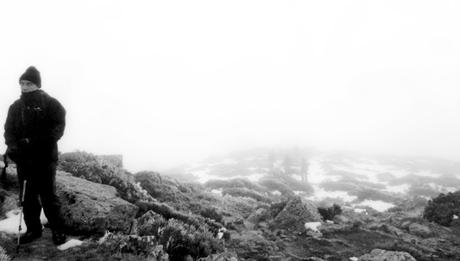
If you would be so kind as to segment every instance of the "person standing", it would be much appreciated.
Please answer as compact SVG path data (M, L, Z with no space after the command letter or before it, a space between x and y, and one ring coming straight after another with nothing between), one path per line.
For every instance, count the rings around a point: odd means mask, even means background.
M53 242L58 245L66 242L66 236L63 232L63 221L60 211L60 203L56 193L55 175L58 158L58 149L57 142L64 135L66 111L59 101L49 95L41 89L41 78L40 73L35 67L31 66L18 78L21 90L21 97L10 106L4 128L4 136L7 147L7 155L16 163L18 176L20 184L20 192L24 189L22 185L26 179L24 200L23 204L24 220L28 230L20 239L21 244L31 242L42 236L42 226L40 220L40 215L42 207L51 227Z

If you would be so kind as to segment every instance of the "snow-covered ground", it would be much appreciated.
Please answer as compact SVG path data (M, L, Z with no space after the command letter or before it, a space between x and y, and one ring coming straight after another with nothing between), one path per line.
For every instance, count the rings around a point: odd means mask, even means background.
M351 202L357 199L357 197L352 195L349 195L349 193L345 191L327 191L323 189L317 185L313 185L314 192L312 196L306 197L308 199L314 201L320 201L329 198L335 199L334 198L343 200L345 202Z
M232 179L239 178L247 179L253 182L256 182L261 178L267 174L265 173L253 173L249 175L241 176L243 175L237 175L230 177L223 177L216 175L210 173L210 169L208 168L206 169L202 169L191 171L190 172L192 175L196 177L196 181L202 184L203 184L210 180L228 180Z
M385 189L384 190L389 192L396 193L406 194L410 188L410 185L408 184L403 184L399 185L392 185L394 186L387 185Z
M437 178L441 177L441 174L439 173L435 173L431 171L427 170L418 170L420 171L416 171L414 174L418 176L427 177Z
M15 209L10 211L6 213L6 218L2 220L0 220L0 231L3 232L10 234L16 234L18 233L19 223L20 210L19 209ZM21 229L22 227L21 233L25 233L27 229L22 215L21 224ZM42 224L46 224L48 222L42 210L40 218Z
M341 179L341 177L336 175L328 175L325 169L324 170L322 159L318 157L314 157L316 158L312 158L309 162L308 175L308 182L314 184L318 184L324 181L328 180L337 181Z
M211 192L212 193L222 196L222 191L224 190L220 189L215 189L211 190Z
M435 180L445 175L442 168L421 167L425 166L436 166L428 163L420 165L418 160L391 159L348 155L343 157L325 153L317 154L308 156L307 182L313 187L313 194L306 198L315 201L330 200L339 202L371 207L379 211L383 211L394 206L392 202L387 202L376 200L365 200L360 203L356 202L355 191L348 191L357 187L349 182L354 179L358 181L367 189L378 191L396 197L404 197L420 186L417 177L433 178L433 182L425 183L430 189L444 193L458 190L455 184L448 187ZM218 164L224 164L228 167L234 165L241 168L240 163L246 165L249 161L244 158L239 158L240 161L228 158L221 160L216 160L216 164L206 164L189 171L202 183L212 179L222 179L245 178L251 181L256 182L272 171L263 164L245 167L248 171L243 175L224 177L219 176ZM300 168L297 161L293 160L294 165L290 167L290 177L296 181L301 182ZM326 186L322 186L327 182L337 182L335 186L340 182L344 182L344 188L331 191L325 190ZM284 171L283 154L273 161L272 167L279 171ZM390 182L394 178L402 178L400 183ZM305 192L295 191L296 195L304 196ZM259 154L257 163L263 162L263 158ZM209 166L218 166L215 169Z
M351 205L354 207L367 206L372 208L378 211L382 212L387 210L390 208L394 207L395 205L391 203L378 200L365 200L361 202L356 204Z
M458 190L458 188L452 187L447 187L437 184L436 184L432 182L430 182L429 184L428 182L428 187L429 185L432 189L442 192L456 192L454 191Z
M82 241L75 239L70 239L65 243L61 245L60 244L57 248L62 251L66 250L73 247L79 246L83 244L83 241Z

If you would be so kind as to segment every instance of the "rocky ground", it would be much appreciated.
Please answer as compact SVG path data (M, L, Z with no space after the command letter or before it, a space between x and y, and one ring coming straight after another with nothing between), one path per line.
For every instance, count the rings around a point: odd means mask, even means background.
M359 260L363 261L378 260L460 260L460 223L455 221L448 226L442 226L421 217L426 203L421 204L417 199L408 199L395 208L382 212L368 209L359 213L354 209L342 206L341 213L335 213L328 221L318 210L317 203L292 193L277 195L265 193L268 188L248 181L237 181L239 190L231 189L221 195L210 191L227 187L229 183L210 183L206 185L179 182L155 172L129 173L118 164L103 163L94 155L79 152L62 155L57 180L57 190L62 203L69 239L81 240L82 244L66 250L60 250L52 244L49 229L45 228L43 237L35 242L23 246L16 255L15 235L7 232L0 232L0 260L214 260ZM17 202L17 188L15 178L15 169L12 165L8 170L8 184L0 189L1 215L0 228L6 220L6 214L15 209Z

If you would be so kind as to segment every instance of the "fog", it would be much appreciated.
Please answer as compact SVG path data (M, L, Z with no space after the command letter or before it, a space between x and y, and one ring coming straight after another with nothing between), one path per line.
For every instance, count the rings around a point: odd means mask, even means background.
M159 1L8 1L0 4L1 39L0 44L0 120L4 123L9 105L20 96L18 78L30 64L36 66L41 73L43 90L60 100L68 112L66 133L59 145L62 152L83 150L97 154L123 154L125 167L132 171L147 169L158 170L218 153L258 146L314 146L321 149L426 156L457 160L460 153L460 19L460 3L455 1ZM2 142L0 150L6 150Z

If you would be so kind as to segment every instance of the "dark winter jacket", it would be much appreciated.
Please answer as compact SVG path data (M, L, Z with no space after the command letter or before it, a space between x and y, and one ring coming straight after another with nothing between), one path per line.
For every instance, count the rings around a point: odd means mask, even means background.
M62 105L55 99L42 90L38 90L30 93L23 93L20 98L13 103L9 108L5 126L5 142L8 147L7 151L11 159L17 163L23 161L31 161L50 162L57 161L58 157L58 153L57 142L63 135L65 127L65 116L66 112Z

